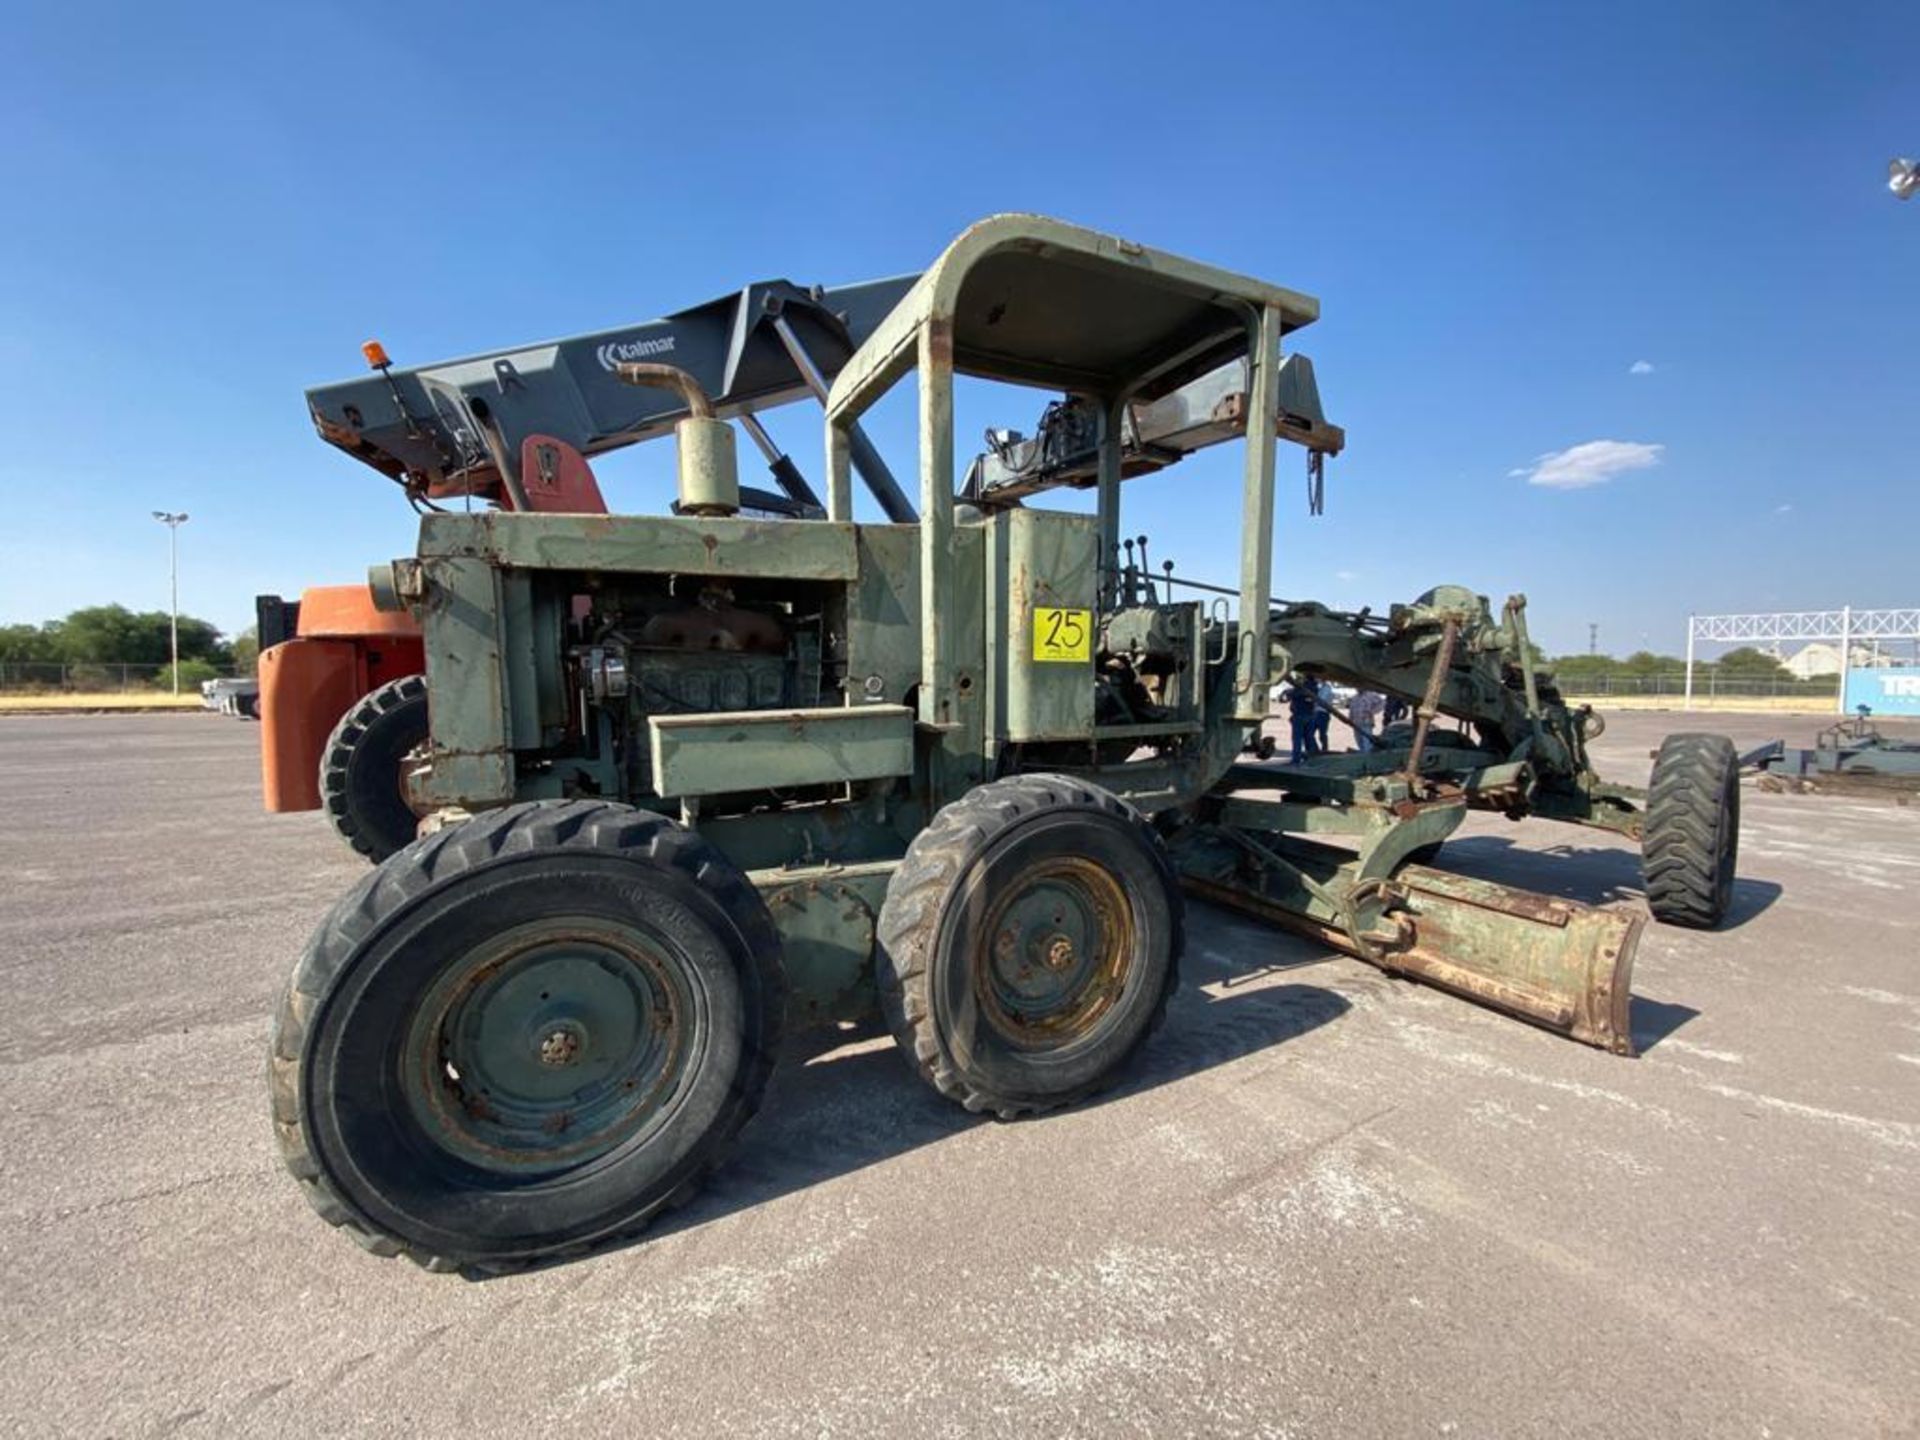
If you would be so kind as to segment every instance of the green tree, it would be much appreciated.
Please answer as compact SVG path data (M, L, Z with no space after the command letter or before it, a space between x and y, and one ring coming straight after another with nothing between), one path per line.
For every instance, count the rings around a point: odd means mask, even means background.
M55 647L43 626L27 624L0 625L0 662L42 662L58 660Z
M257 627L249 626L233 639L228 646L232 664L239 675L254 675L257 671L259 644Z
M1753 647L1740 647L1725 653L1715 664L1715 669L1722 675L1744 679L1773 680L1791 679L1791 674L1777 659Z
M219 667L205 659L189 659L183 658L179 665L179 690L182 694L197 693L202 682L219 677ZM151 682L154 688L172 690L172 668L170 664L163 667Z
M1650 675L1683 670L1686 663L1678 657L1662 655L1643 650L1631 653L1622 663L1622 667L1626 672L1637 675Z
M1604 655L1578 654L1558 657L1551 662L1551 668L1560 682L1592 681L1612 675L1619 667L1619 662L1612 657Z
M170 619L166 611L132 612L120 604L82 608L42 628L52 641L54 657L72 663L165 664L170 658ZM202 659L221 664L227 657L216 625L196 617L179 616L179 645L181 660Z

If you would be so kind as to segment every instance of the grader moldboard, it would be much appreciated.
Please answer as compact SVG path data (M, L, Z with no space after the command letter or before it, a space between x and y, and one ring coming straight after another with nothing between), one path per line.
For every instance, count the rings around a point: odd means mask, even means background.
M628 361L623 378L680 392L678 514L430 513L416 554L376 578L375 592L414 613L424 636L432 740L409 779L415 804L445 823L368 872L317 928L278 1014L269 1071L283 1156L318 1211L374 1252L477 1273L583 1253L629 1236L699 1183L758 1104L784 1028L883 1016L915 1072L969 1109L1012 1118L1077 1100L1113 1078L1163 1015L1183 945L1183 889L1292 927L1374 964L1626 1055L1630 970L1642 919L1416 865L1475 808L1561 819L1644 838L1650 908L1663 920L1710 926L1729 904L1738 821L1734 755L1719 737L1675 737L1657 761L1650 800L1595 776L1585 751L1597 717L1568 707L1530 664L1522 601L1494 616L1471 591L1444 587L1383 617L1269 602L1277 440L1337 452L1307 365L1280 343L1319 313L1310 297L1041 217L1001 215L961 234L844 364L827 397L825 519L742 517L730 429L683 370ZM1225 594L1120 560L1122 482L1230 435L1245 443L1240 585ZM1271 680L1297 670L1411 699L1416 722L1376 751L1285 768L1245 764L1242 745L1268 713ZM918 376L919 516L915 523L854 523L851 456L857 417L910 372ZM952 393L956 372L1064 391L1034 440L1000 434L956 504ZM1061 484L1095 489L1095 515L1027 508L1021 501ZM1184 439L1149 452L1137 439L1147 421Z

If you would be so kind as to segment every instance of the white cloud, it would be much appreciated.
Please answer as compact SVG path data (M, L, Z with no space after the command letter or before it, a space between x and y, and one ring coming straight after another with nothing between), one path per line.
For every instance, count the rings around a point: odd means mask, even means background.
M1790 513L1794 510L1794 506L1790 503L1783 503L1775 507L1774 514L1785 514Z
M1628 373L1637 376L1650 374L1654 372L1656 368L1652 362L1643 359L1634 361L1630 366Z
M1532 466L1508 472L1511 478L1523 477L1532 485L1558 489L1577 489L1604 483L1623 473L1650 467L1658 463L1664 445L1610 440L1594 440L1538 456Z
M1335 578L1340 581L1349 582L1358 579L1358 573L1351 570L1342 569L1335 572Z

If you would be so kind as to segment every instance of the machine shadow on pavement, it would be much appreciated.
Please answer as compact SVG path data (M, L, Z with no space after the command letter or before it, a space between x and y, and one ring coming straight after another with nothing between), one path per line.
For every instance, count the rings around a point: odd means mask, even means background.
M1620 846L1555 845L1529 849L1499 836L1471 835L1447 841L1440 867L1479 878L1594 905L1645 900L1640 857L1636 850ZM1737 929L1769 908L1783 891L1776 882L1736 876L1729 910L1715 931Z
M1636 1050L1642 1055L1702 1013L1692 1006L1654 1000L1637 995L1631 999L1630 1030Z
M733 1151L696 1197L629 1242L596 1252L589 1260L638 1247L987 1125L1045 1125L1068 1110L1003 1122L968 1113L932 1091L904 1065L890 1036L876 1024L790 1036L763 1106ZM1352 1006L1343 996L1318 986L1290 983L1229 990L1217 985L1223 965L1198 955L1186 966L1164 1022L1112 1088L1072 1108L1079 1111L1115 1103L1288 1041L1339 1018ZM1314 964L1329 952L1304 942L1255 931L1267 942L1302 952L1298 964ZM563 1258L532 1269L550 1269L580 1262Z
M998 1121L965 1112L925 1087L901 1061L891 1037L876 1023L790 1035L765 1103L734 1152L695 1198L630 1241L589 1258L641 1246ZM1294 982L1272 983L1277 974L1341 958L1326 947L1247 922L1231 912L1207 905L1225 944L1190 947L1165 1022L1113 1088L1075 1107L1082 1110L1112 1104L1292 1040L1341 1017L1352 1003L1331 988ZM1501 837L1470 836L1447 845L1446 867L1599 905L1639 897L1639 859L1633 851L1603 847L1525 849ZM1637 1050L1647 1051L1700 1015L1695 1007L1635 995L1631 1003L1631 1030ZM1727 926L1742 924L1774 903L1782 888L1773 882L1739 879ZM1007 1123L1045 1125L1057 1111ZM562 1259L534 1270L578 1263Z

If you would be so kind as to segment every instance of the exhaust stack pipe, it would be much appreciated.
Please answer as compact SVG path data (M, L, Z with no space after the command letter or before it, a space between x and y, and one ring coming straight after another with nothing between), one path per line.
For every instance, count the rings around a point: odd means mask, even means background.
M687 404L689 414L675 425L678 473L678 511L683 514L706 516L736 515L741 504L734 433L730 422L714 417L712 402L694 376L679 367L649 362L625 362L618 367L617 376L628 384L678 389Z

